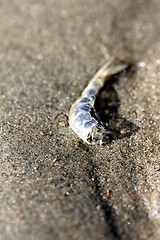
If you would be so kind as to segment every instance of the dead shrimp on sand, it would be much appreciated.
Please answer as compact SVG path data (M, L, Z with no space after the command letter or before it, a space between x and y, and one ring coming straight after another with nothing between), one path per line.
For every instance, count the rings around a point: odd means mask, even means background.
M87 86L84 90L79 98L75 101L71 107L69 114L69 124L73 131L84 141L89 144L100 144L100 145L104 143L104 139L107 135L111 135L114 133L111 131L107 131L107 130L92 114L94 107L96 96L99 91L103 86L106 81L111 78L111 76L120 72L128 67L128 64L121 61L113 57L111 57L99 70L93 77L89 82Z

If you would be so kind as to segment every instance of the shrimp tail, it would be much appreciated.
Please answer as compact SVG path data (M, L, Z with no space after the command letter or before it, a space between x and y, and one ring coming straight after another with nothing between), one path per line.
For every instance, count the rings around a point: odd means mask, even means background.
M91 81L93 80L93 81L97 80L101 82L102 82L103 85L105 81L109 78L110 78L111 75L114 75L119 73L124 70L128 67L128 63L125 62L121 60L114 57L110 57L107 61L97 72L94 76Z

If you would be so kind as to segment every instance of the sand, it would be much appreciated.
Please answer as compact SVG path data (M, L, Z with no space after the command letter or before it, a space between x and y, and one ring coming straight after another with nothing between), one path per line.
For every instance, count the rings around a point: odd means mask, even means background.
M159 111L160 101L160 4L159 0L111 0L76 0L51 0L47 1L39 0L0 0L0 137L1 158L0 163L0 240L7 240L100 240L104 239L143 240L160 240L160 163L159 159L160 115ZM134 72L122 74L109 90L116 96L116 109L114 113L118 126L122 131L130 134L123 134L104 146L89 146L82 142L71 130L68 125L68 112L72 104L78 97L92 76L108 57L113 55L134 63Z

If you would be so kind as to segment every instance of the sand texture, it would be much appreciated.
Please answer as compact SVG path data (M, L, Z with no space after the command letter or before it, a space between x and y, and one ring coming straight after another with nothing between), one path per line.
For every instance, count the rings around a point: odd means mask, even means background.
M160 128L160 0L154 0L56 0L0 0L0 172L0 240L140 240L160 240L160 235ZM79 96L90 79L107 58L113 55L133 63L133 68L123 74L112 84L105 89L97 103L97 107L103 102L111 106L109 110L111 127L119 129L121 134L104 146L90 146L82 142L71 130L68 125L68 113L72 104Z

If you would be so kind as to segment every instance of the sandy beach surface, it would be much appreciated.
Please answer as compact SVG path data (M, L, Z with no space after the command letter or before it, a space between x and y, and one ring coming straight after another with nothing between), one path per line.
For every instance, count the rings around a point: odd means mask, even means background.
M0 0L0 152L0 240L133 240L160 240L160 146L159 142L160 132L160 0L76 0L47 0ZM109 119L112 127L117 127L122 134L109 143L103 146L90 146L81 141L68 126L68 112L72 104L78 97L93 75L109 56L115 56L134 63L134 70L122 74L116 82L106 90L109 102L114 110L114 119Z

